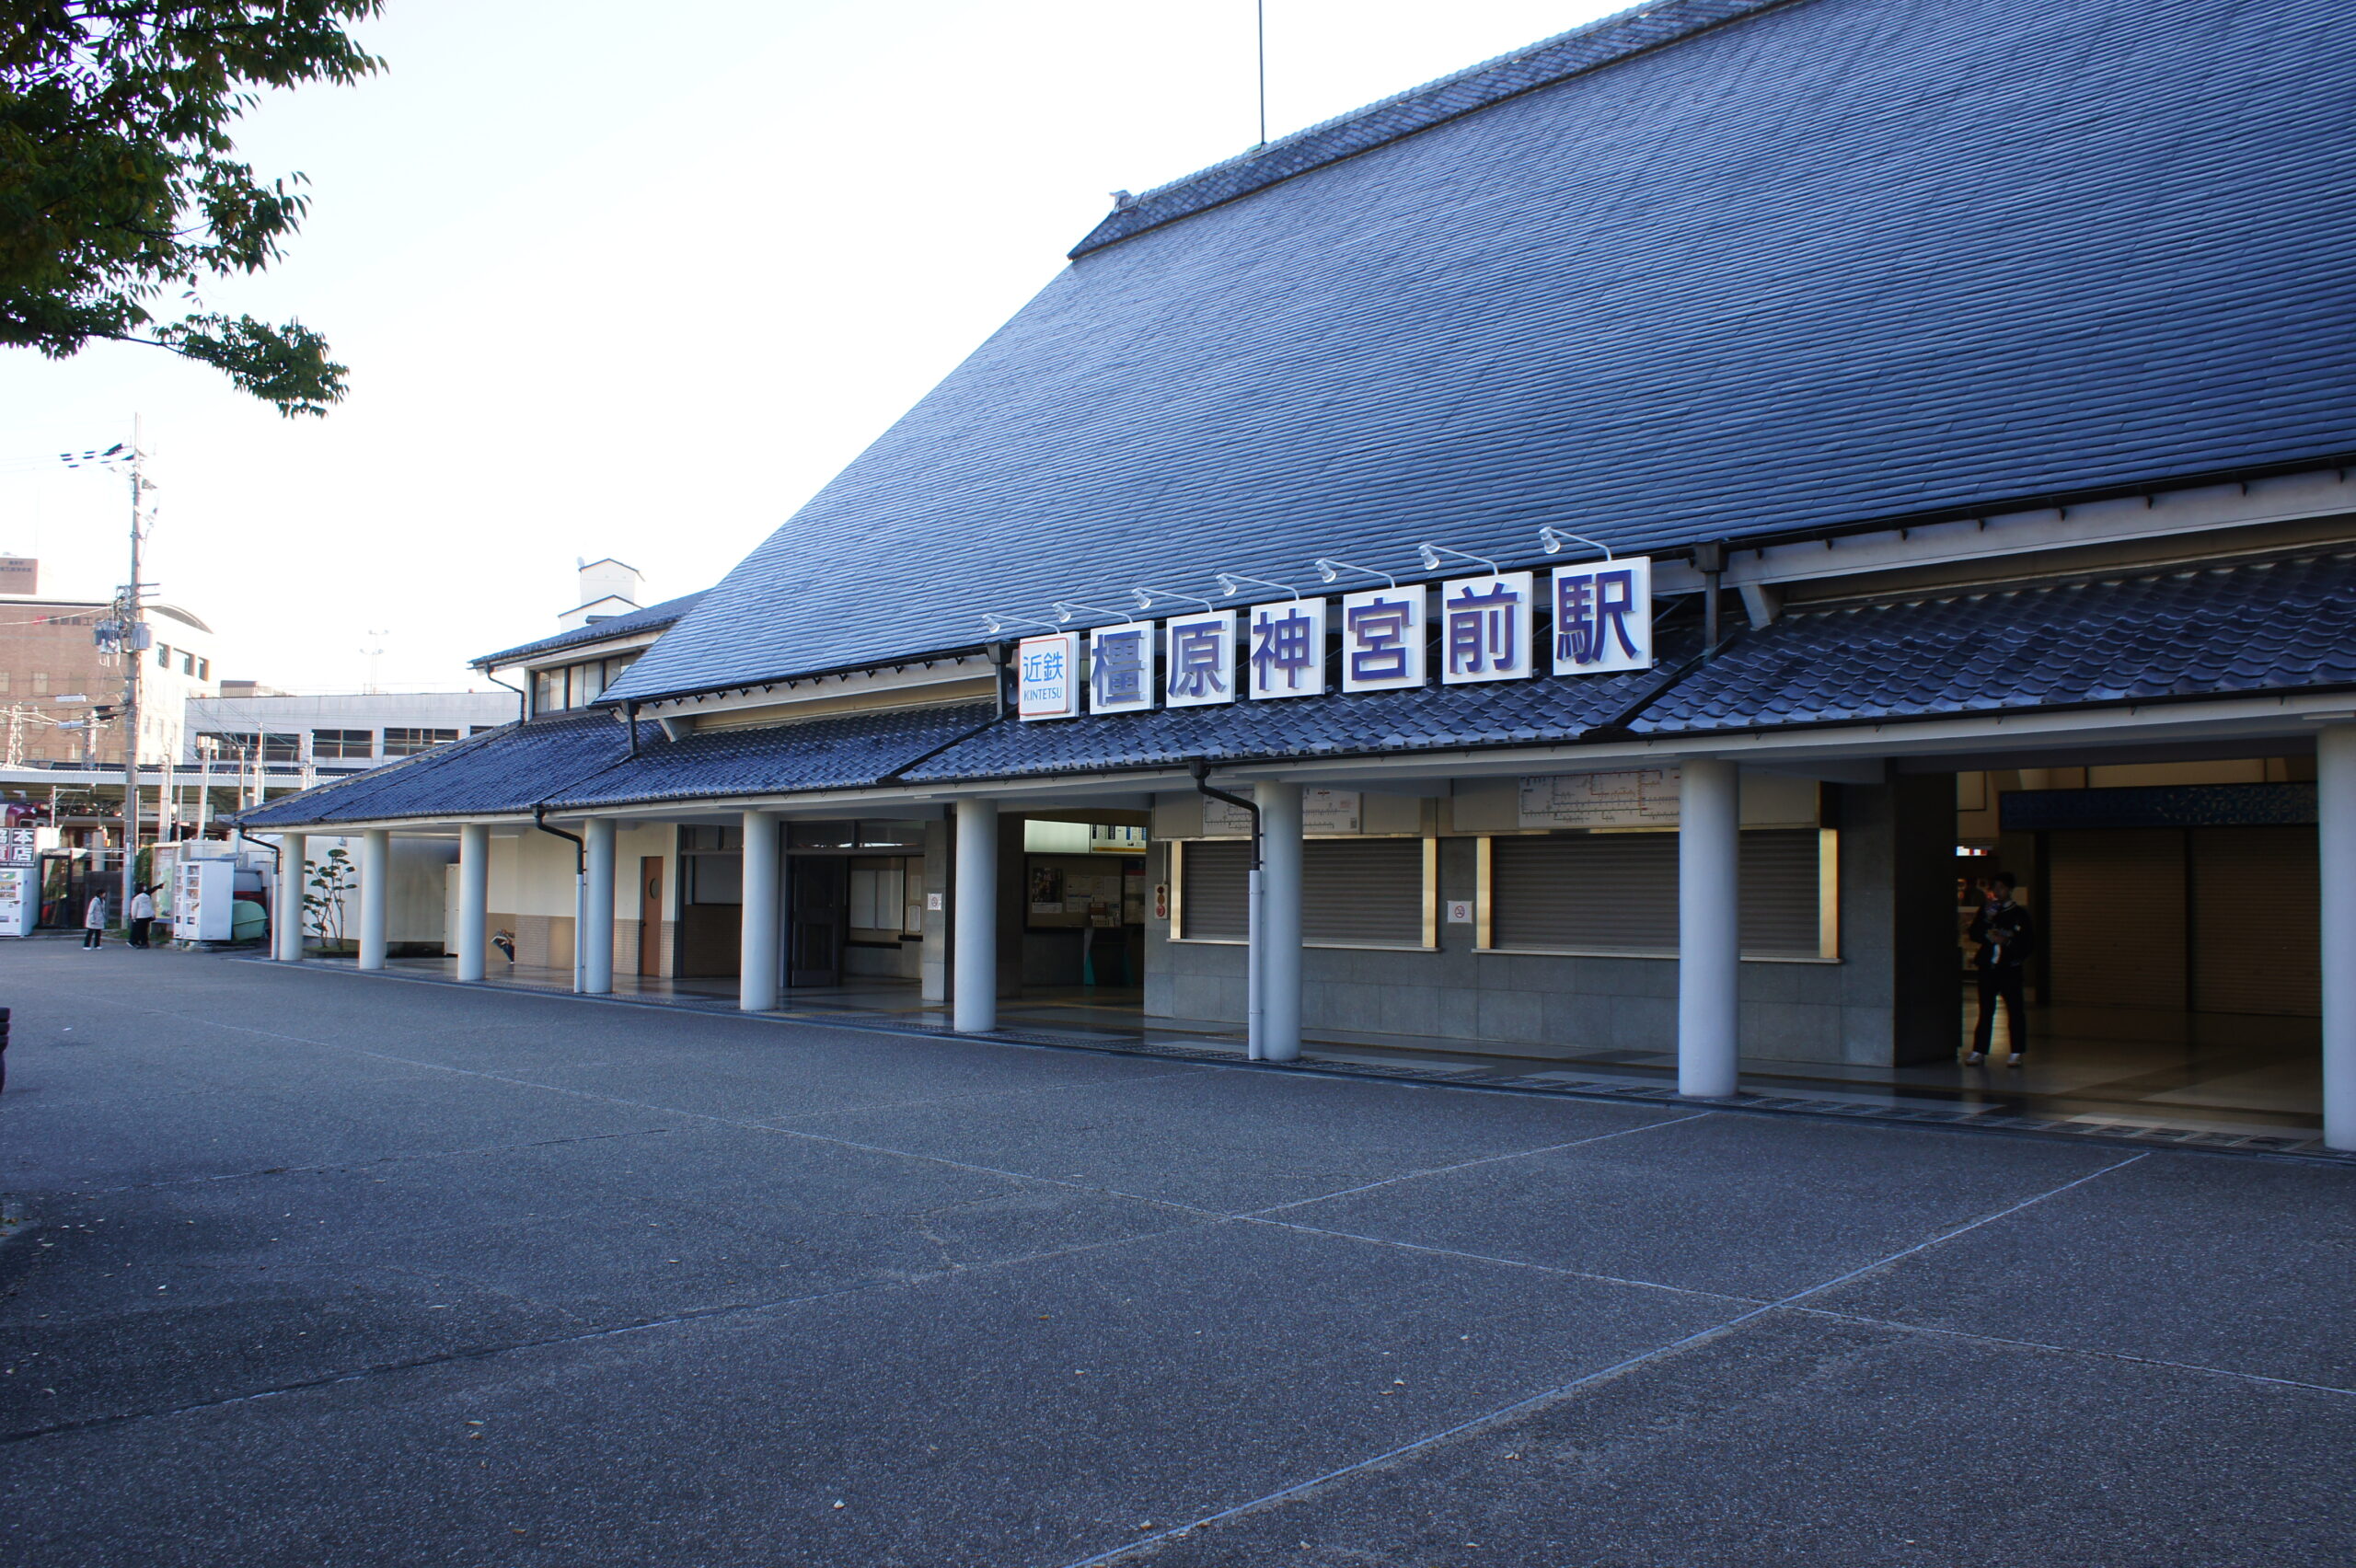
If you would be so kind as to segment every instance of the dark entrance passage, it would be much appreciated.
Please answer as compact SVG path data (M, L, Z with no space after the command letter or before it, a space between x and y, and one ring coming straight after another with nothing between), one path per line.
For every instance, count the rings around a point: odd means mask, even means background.
M848 862L840 857L795 855L789 858L787 913L789 929L787 983L790 987L837 986L842 983L843 951L848 922Z
M2055 768L1964 776L1958 790L1958 845L1981 852L1958 859L1958 928L1977 905L1972 871L2011 870L2023 880L2020 900L2038 924L2039 950L2028 964L2028 1052L2025 1069L2010 1068L2011 1031L2000 1009L1990 1062L1964 1072L1997 1090L2079 1102L2090 1115L2123 1106L2299 1126L2317 1125L2321 1101L2320 887L2311 758L2295 756L2230 762ZM1978 990L1966 968L1960 1038L1967 1045L1978 1020Z

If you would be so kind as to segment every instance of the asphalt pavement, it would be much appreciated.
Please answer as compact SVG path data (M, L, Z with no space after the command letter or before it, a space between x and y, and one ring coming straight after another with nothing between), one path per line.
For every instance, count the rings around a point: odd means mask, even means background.
M2356 1551L2356 1170L2308 1162L1393 1084L769 1021L41 940L0 945L0 1004L15 1009L0 1152L0 1564L273 1567L280 1564L980 1565L1936 1565L2348 1564Z

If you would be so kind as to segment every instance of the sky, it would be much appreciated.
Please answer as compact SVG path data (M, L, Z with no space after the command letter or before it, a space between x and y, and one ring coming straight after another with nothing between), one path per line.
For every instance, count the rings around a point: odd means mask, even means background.
M358 35L388 66L362 86L272 95L237 131L240 152L262 173L305 172L315 204L287 259L265 274L206 288L208 307L306 321L352 369L350 398L322 420L285 420L208 370L152 348L100 343L63 363L20 349L0 353L0 553L40 557L44 595L104 598L126 577L128 501L119 476L64 467L55 455L127 440L138 417L157 491L144 577L219 634L218 673L298 692L488 689L467 659L549 633L576 600L574 562L611 555L643 571L648 603L715 582L1053 277L1120 188L1141 191L1246 150L1258 137L1253 0L396 0ZM1271 139L1621 8L1583 0L1266 0L1267 118Z

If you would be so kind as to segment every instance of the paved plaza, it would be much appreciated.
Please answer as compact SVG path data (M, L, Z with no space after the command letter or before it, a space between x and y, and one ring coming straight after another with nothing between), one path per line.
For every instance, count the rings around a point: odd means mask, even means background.
M30 1565L610 1564L1207 1565L2346 1564L2356 1551L2356 1170L2323 1163L1397 1084L722 1016L42 940L0 948L0 1002L16 1013L0 1117L0 1562Z

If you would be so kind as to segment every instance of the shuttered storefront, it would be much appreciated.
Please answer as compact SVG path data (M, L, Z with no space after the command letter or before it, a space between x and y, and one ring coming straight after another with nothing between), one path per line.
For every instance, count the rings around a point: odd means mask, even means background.
M1305 941L1365 946L1422 947L1426 940L1429 892L1426 885L1426 842L1419 838L1308 841L1303 846L1303 938ZM1191 841L1180 846L1178 933L1183 940L1242 940L1247 939L1249 844L1236 841Z
M2320 1017L2320 917L2318 850L2314 828L2281 826L2234 826L2196 828L2188 835L2190 875L2192 1007L2204 1012Z
M1675 833L1598 833L1497 837L1489 842L1489 944L1496 949L1571 950L1674 954L1678 942L1678 840ZM1821 836L1813 829L1771 829L1742 832L1740 876L1741 949L1748 957L1817 957L1822 952Z
M2049 955L2050 995L2041 999L2069 1006L2183 1009L2187 1005L2187 890L2184 831L2169 827L2053 832L2047 840L2049 898L2043 922Z

